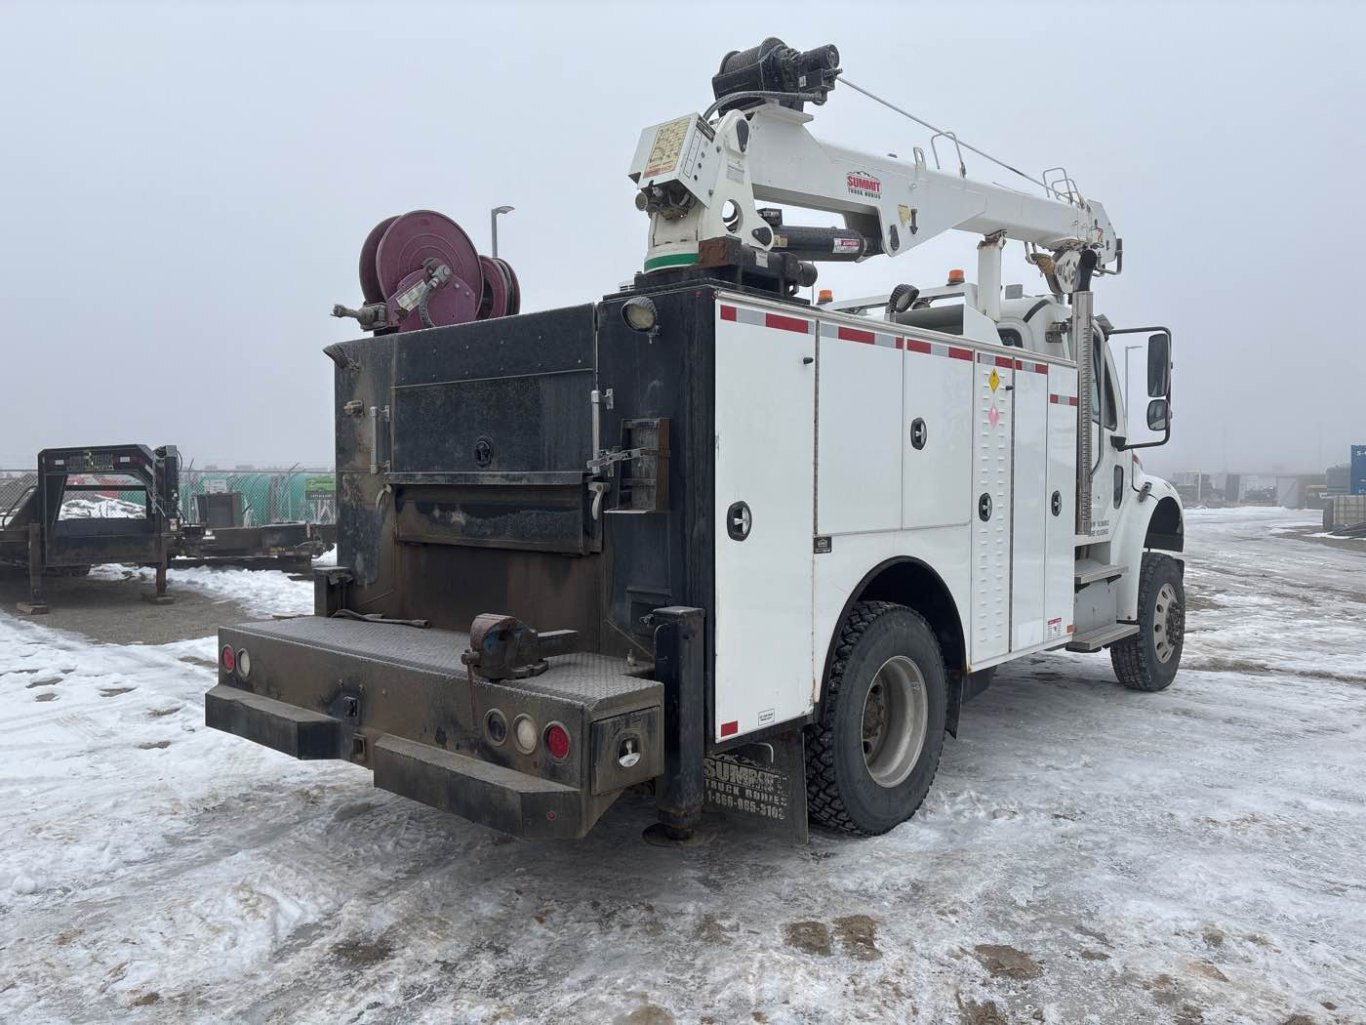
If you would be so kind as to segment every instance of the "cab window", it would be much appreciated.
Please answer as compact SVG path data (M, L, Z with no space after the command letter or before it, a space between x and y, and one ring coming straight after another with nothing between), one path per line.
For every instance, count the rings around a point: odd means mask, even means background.
M1100 377L1104 375L1105 391L1105 427L1112 430L1117 428L1117 407L1113 382L1108 361L1104 360L1101 355L1104 350L1098 347L1099 351L1095 351L1094 371L1091 383L1091 406L1093 422L1099 423L1100 410L1098 385Z

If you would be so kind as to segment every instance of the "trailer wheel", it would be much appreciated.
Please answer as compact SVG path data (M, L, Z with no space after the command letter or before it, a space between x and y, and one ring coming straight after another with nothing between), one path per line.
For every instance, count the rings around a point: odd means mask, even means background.
M809 730L806 756L808 808L811 819L822 826L845 833L869 835L884 833L912 816L924 800L936 771L943 745L947 705L946 672L940 647L930 626L919 614L901 605L881 601L856 603L843 625L827 681L821 721Z
M1111 660L1117 677L1122 684L1131 689L1153 692L1165 689L1173 680L1178 670L1183 647L1185 624L1185 598L1181 571L1177 561L1168 556L1149 552L1143 555L1138 598L1139 634L1110 646Z

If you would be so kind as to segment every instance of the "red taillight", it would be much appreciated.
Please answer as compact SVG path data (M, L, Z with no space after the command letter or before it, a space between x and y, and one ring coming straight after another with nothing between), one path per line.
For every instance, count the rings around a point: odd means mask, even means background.
M551 756L557 760L563 760L569 755L571 743L569 735L565 727L558 723L552 723L546 730L544 738L546 747Z
M221 660L223 668L228 672L234 672L236 665L236 659L234 650L231 645L224 645L221 652Z

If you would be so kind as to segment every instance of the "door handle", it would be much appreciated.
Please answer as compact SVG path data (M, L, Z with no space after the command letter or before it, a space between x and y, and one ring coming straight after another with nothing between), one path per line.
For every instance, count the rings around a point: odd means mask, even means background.
M744 541L750 534L752 527L752 513L747 503L740 501L732 504L728 509L726 515L726 527L728 535L731 539L738 541Z

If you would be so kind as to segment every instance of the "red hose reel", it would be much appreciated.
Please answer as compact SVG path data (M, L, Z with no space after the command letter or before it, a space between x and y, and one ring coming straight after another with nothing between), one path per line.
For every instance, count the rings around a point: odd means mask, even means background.
M381 220L367 235L360 254L359 277L365 305L358 309L334 305L333 316L355 318L365 330L386 333L452 325L518 314L520 307L520 285L510 265L502 259L478 255L469 237L456 222L435 211L419 210Z

